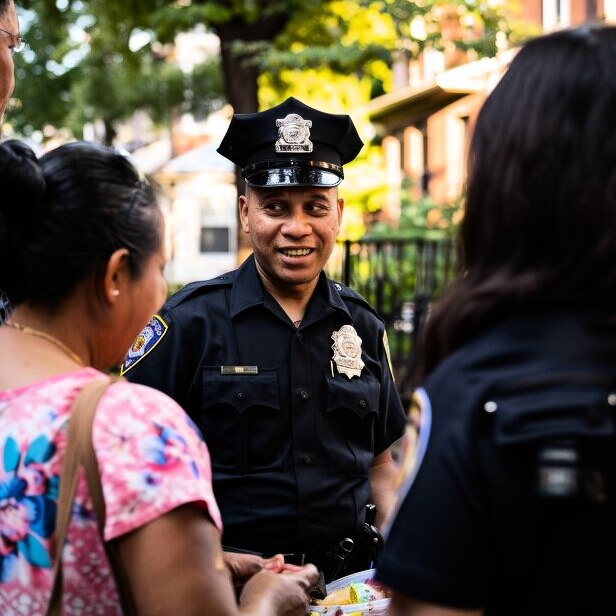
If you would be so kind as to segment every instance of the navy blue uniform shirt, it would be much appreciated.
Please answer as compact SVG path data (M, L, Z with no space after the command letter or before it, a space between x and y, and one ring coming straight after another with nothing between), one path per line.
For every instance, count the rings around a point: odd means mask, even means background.
M384 323L357 293L330 280L322 273L298 329L262 285L252 256L237 270L207 282L191 283L171 298L151 326L140 355L137 341L126 365L127 379L157 388L174 398L200 427L211 454L214 492L223 516L225 545L265 553L317 550L358 530L364 522L364 508L370 497L369 470L374 457L385 450L404 433L405 415L390 372L384 345ZM332 334L345 325L352 325L361 339L361 357L365 365L357 378L340 374L333 363Z

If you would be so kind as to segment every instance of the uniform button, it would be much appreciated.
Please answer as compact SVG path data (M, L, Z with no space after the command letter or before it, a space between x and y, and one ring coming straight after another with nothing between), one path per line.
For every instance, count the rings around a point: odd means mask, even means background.
M306 464L311 464L312 460L310 456L309 455L305 455L303 459Z
M237 397L238 400L242 401L246 399L246 394L239 392L236 397Z
M359 401L359 405L361 408L365 408L367 407L367 403L365 399L360 399Z
M484 405L484 410L489 413L492 413L496 411L498 407L496 402L491 400L487 401Z
M300 332L299 331L296 335L296 336L298 340L302 340L303 338L303 334Z
M304 390L300 392L300 396L303 400L307 400L310 396L308 392Z

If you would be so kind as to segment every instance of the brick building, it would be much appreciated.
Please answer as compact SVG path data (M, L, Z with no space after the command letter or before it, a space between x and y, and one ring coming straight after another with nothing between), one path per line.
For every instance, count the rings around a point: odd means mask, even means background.
M451 203L461 195L464 185L466 155L474 118L490 90L494 87L516 49L502 50L497 57L471 61L468 55L451 46L451 51L439 52L428 50L417 59L394 66L394 90L371 101L368 116L380 129L387 171L388 195L381 215L386 220L396 220L399 214L402 191L409 191L412 199L426 197L437 203ZM540 33L597 20L616 21L616 0L520 0L518 12L511 17L529 25L530 30ZM441 28L444 38L452 35L456 26L445 18Z

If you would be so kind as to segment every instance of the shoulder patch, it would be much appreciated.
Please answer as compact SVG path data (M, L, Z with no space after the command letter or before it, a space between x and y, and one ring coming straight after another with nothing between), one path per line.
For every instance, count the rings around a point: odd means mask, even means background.
M393 367L391 358L391 354L388 339L387 332L385 328L382 341L388 365L393 382L395 383L395 379Z
M152 351L164 336L168 330L168 325L160 315L154 315L147 325L142 330L133 343L120 369L121 376L125 375L128 371L148 354Z
M413 394L409 409L407 413L407 421L405 433L397 443L397 453L395 462L398 470L395 480L394 487L398 495L393 511L388 520L384 532L385 536L388 532L391 524L402 503L412 486L426 451L431 430L432 418L432 412L430 400L424 388L419 388Z

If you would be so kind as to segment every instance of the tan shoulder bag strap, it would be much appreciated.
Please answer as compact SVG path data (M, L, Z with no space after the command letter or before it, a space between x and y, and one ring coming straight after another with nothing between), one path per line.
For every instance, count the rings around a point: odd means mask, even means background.
M97 521L100 536L109 559L125 616L137 614L127 578L121 566L120 560L113 546L104 540L105 506L97 461L92 439L92 428L98 402L111 383L120 379L110 378L95 380L85 386L74 401L68 425L66 449L61 473L55 533L56 551L54 566L54 579L52 593L47 610L47 616L61 616L63 579L62 570L62 554L70 523L79 474L79 468L83 466Z

